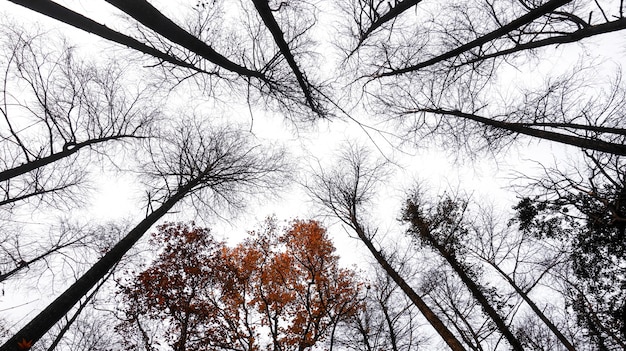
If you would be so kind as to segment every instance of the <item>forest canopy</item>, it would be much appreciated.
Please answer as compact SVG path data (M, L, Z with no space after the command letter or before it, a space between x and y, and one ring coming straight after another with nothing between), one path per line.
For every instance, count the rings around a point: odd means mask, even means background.
M103 0L94 1L8 0L0 24L0 276L0 350L387 350L626 350L626 88L622 72L626 50L624 0L467 0L213 1ZM284 223L275 218L306 218Z

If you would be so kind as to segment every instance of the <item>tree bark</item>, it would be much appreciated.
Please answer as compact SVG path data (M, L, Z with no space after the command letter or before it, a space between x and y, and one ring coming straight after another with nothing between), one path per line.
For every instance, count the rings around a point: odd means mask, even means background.
M77 28L96 35L100 37L123 45L154 57L181 67L189 68L198 72L210 73L182 60L162 52L154 48L144 44L133 38L113 30L86 17L49 0L8 0L14 3L30 9L34 11Z
M201 56L211 62L225 69L246 77L255 77L267 82L267 78L261 73L247 68L231 61L217 52L211 47L176 24L166 16L145 0L105 0L110 4L116 7L147 27L171 41Z
M520 288L511 277L507 274L498 266L492 262L488 262L514 289L516 291L535 313L553 333L559 340L567 350L572 351L576 350L573 346L554 324L548 319L534 302L530 298L527 293Z
M491 305L487 298L483 293L481 287L470 277L452 252L443 246L432 234L430 229L425 221L420 218L418 213L416 213L417 209L411 209L410 204L407 210L407 214L411 224L417 231L421 238L439 253L444 258L457 274L461 280L466 286L472 295L481 306L484 311L493 321L496 325L498 329L507 340L512 348L517 351L525 351L518 339L514 336L509 327L496 310Z
M415 112L426 112L444 115L449 115L471 120L484 125L490 127L506 130L517 133L557 142L578 147L617 155L626 156L626 145L607 142L600 140L594 140L576 136L562 134L528 127L522 124L505 122L455 110L431 109L420 109Z
M64 147L63 150L52 154L45 157L39 158L16 167L0 172L0 182L5 181L29 172L70 156L77 152L82 148L107 141L116 140L126 138L139 138L138 136L126 135L119 135L115 136L111 136L99 138L96 138L77 143Z
M443 339L452 351L457 351L466 350L454 335L434 312L387 261L382 254L374 246L372 242L367 236L355 217L353 215L349 224L357 234L359 238L366 246L384 270L394 281L409 298Z
M474 59L463 62L460 65L470 64L485 60L492 58L503 56L522 51L535 49L546 46L564 44L577 42L583 39L597 35L603 34L626 29L626 18L619 18L619 19L609 22L582 28L573 32L561 35L517 45L511 48L480 56Z
M295 76L309 106L313 111L321 115L323 114L315 100L312 94L311 86L307 80L304 74L299 67L284 37L284 35L272 13L272 11L267 0L252 0L258 12L264 23L272 35L276 44L284 57L287 61Z
M515 29L520 27L572 1L573 0L551 0L534 9L505 25L495 30L445 53L430 59L411 66L400 69L396 69L378 74L376 77L392 76L406 73L414 71L436 64L440 62L457 56L471 49L487 43L504 35Z
M71 308L97 284L120 260L151 227L198 184L200 177L198 177L183 186L158 208L145 218L73 284L68 288L25 326L2 345L0 351L20 351L19 343L25 341L34 344L51 328L67 314Z

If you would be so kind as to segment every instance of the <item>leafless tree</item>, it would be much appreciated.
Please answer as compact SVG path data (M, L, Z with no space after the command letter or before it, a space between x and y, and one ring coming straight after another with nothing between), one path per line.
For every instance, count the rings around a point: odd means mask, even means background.
M313 180L306 185L312 195L324 208L350 228L367 248L381 267L393 280L419 310L451 349L456 350L466 350L461 343L423 299L407 282L389 262L388 254L376 247L375 240L376 230L366 227L363 221L365 208L374 195L377 183L381 181L387 172L386 163L371 161L367 149L349 145L335 163L337 168L329 170L319 169Z
M98 2L123 16L125 23L100 24L97 13L77 12L51 0L9 0L14 3L130 50L119 52L139 54L138 62L162 78L160 89L172 91L188 82L197 84L189 94L212 101L245 102L251 110L278 112L293 121L311 121L341 113L362 126L370 117L406 145L436 144L459 156L464 149L471 158L484 150L496 153L522 140L550 141L582 149L588 163L572 172L546 168L546 174L533 179L517 209L514 234L504 247L481 241L480 232L497 242L499 237L479 225L459 234L473 239L451 250L422 228L422 235L445 260L446 274L420 285L407 280L375 225L376 215L366 211L377 183L387 173L383 163L371 163L362 149L348 148L335 169L321 167L307 184L313 196L362 241L385 272L453 350L493 348L502 333L515 349L539 347L541 338L570 350L581 343L561 327L567 323L541 309L549 304L531 295L548 280L561 288L558 292L576 314L580 329L588 333L598 349L623 348L626 328L618 313L624 311L624 177L626 92L619 67L594 64L604 51L586 47L586 43L625 32L624 0L598 1L562 0L463 0L445 3L422 0L263 1L199 1L171 12L164 3L145 0L109 0ZM150 226L176 206L195 211L237 211L252 194L281 182L273 176L285 165L282 158L250 145L236 128L213 129L201 135L207 115L183 123L171 116L154 125L159 113L142 100L149 91L124 92L124 71L120 66L96 67L75 58L72 50L48 51L38 44L40 37L29 37L9 28L4 36L10 48L3 57L4 64L0 130L0 210L11 210L22 204L49 205L72 204L83 198L88 157L112 158L111 147L130 144L146 146L145 152L137 152L142 168L131 169L141 176L147 191L146 218L118 245L111 245L103 259L65 294L39 317L9 342L37 340L46 327L38 321L58 319L99 281ZM333 83L345 85L331 91L330 76L317 62L327 44L337 46L342 54ZM564 249L527 263L519 249L559 241ZM491 291L468 262L495 275L502 285ZM579 59L577 63L548 63L556 49ZM19 254L8 260L7 273L19 267ZM500 298L514 307L492 308L499 303L489 298ZM527 83L518 77L527 74L540 78ZM421 216L422 224L429 224L434 218ZM62 250L64 241L50 241ZM335 19L340 31L327 24ZM364 111L364 116L355 117L352 111ZM548 72L536 74L547 63Z
M228 55L215 49L216 44L201 40L206 33L194 33L191 28L184 28L147 1L137 0L131 2L112 0L106 1L127 15L140 28L140 36L148 40L140 41L114 30L109 29L86 16L77 13L51 1L43 1L31 2L18 0L13 2L75 27L95 34L103 38L132 48L142 53L152 56L158 60L157 65L166 64L175 69L182 68L191 70L187 77L204 74L227 80L235 79L257 92L257 100L265 100L268 104L299 118L316 117L325 117L327 113L323 103L323 95L319 94L322 87L320 83L313 83L296 60L301 59L305 60L300 45L312 23L307 23L304 28L300 28L307 5L291 3L287 6L275 6L267 2L255 2L256 15L266 27L266 32L260 32L255 19L250 22L251 27L241 29L250 34L250 49L242 51L232 49L241 46L241 42L231 40L218 45L231 48L232 53ZM242 2L239 11L246 16L254 16L249 10L246 4ZM202 3L204 8L223 5L214 3ZM275 44L268 46L266 39L269 34ZM199 11L198 15L205 15L207 11ZM212 25L223 21L217 19ZM204 23L202 18L196 23ZM278 19L287 22L281 24ZM234 1L231 5L237 7Z
M354 317L341 333L340 344L347 349L361 351L372 351L387 347L394 351L411 350L419 348L427 342L427 338L420 329L423 323L419 317L419 312L415 306L399 288L392 278L376 263L371 269L370 279L368 283L367 294L364 300L365 307L359 315ZM407 263L402 265L395 265L403 276L409 276L414 267Z
M160 144L150 143L149 148L151 163L146 166L145 174L152 182L154 197L154 209L105 254L72 285L3 345L0 350L17 350L19 341L36 342L98 283L153 225L180 202L187 199L192 203L201 203L220 204L236 208L243 205L237 202L247 199L241 194L257 194L268 189L274 189L285 182L285 156L283 152L273 152L251 143L244 133L236 129L221 127L210 127L199 122L183 121L179 127L174 127L170 135L159 138Z
M350 85L354 87L354 72L366 82L361 86L368 107L380 113L383 120L391 121L399 136L417 142L427 137L455 150L460 146L473 153L482 148L497 150L523 135L622 156L626 151L623 146L624 126L619 106L624 102L622 84L613 82L578 66L573 66L571 72L561 77L546 78L545 88L533 87L526 91L520 83L512 86L517 92L506 97L498 94L503 85L501 81L511 66L517 68L526 61L541 61L546 47L581 41L587 37L625 29L626 23L621 2L608 5L586 4L563 0L540 3L521 1L458 2L447 4L436 4L425 1L348 1L343 10L354 20L343 31L348 38L342 48L349 55L345 69ZM586 88L592 76L596 81L604 78L605 93L597 96L597 86ZM591 60L581 59L585 66L592 66ZM598 10L603 16L592 17Z
M153 105L146 104L149 90L145 85L134 90L125 77L126 73L123 67L114 63L107 66L101 66L78 59L73 48L60 41L61 48L55 49L50 47L51 36L42 34L30 35L21 28L6 25L2 27L3 38L2 47L3 67L0 109L2 127L0 143L2 166L0 172L1 206L5 207L29 200L36 199L47 204L71 204L81 200L80 194L84 192L79 186L87 181L88 159L107 161L115 159L106 151L113 149L112 143L122 145L150 136L150 128L159 114Z
M68 259L73 256L88 256L85 252L79 255L69 253L73 251L88 251L93 253L98 241L93 235L93 231L89 230L87 226L71 224L61 220L58 225L49 227L47 237L43 235L29 235L18 227L10 226L10 222L5 223L2 233L2 241L0 245L0 282L16 277L23 276L25 272L33 270L40 273L43 268L48 269L54 265L55 257L64 257ZM30 278L41 275L29 273Z

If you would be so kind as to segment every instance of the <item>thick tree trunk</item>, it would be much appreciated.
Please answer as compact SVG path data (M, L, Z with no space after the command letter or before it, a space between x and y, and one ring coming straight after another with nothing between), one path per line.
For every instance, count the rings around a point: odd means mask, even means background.
M13 168L0 172L0 182L5 181L24 174L70 156L77 152L81 149L89 146L109 141L122 139L125 138L138 138L140 137L129 135L118 135L116 136L111 136L87 140L79 143L75 143L70 145L66 145L63 150L41 158L36 159Z
M156 210L146 217L72 285L51 303L25 326L0 347L0 351L19 351L24 349L19 347L17 343L35 343L51 328L67 314L71 308L97 284L120 260L146 232L195 186L197 186L197 178L182 187Z
M49 17L90 33L92 33L100 37L123 45L154 57L181 67L189 68L198 72L209 73L189 63L180 60L175 57L144 44L133 38L113 30L86 17L49 0L8 0L14 3L25 7Z
M626 18L620 18L613 21L585 27L572 32L560 35L516 45L508 49L502 50L489 54L483 55L474 59L463 62L462 64L470 64L486 60L492 58L508 55L515 53L551 45L556 45L579 42L583 39L597 35L618 31L626 29Z
M412 7L420 3L423 0L405 0L398 2L385 13L373 21L369 27L360 35L359 41L354 49L353 49L352 53L354 53L370 35L384 24L388 22L393 20Z
M477 38L467 43L445 53L428 60L422 62L415 65L382 73L378 75L378 77L398 75L418 70L435 64L457 56L473 48L478 47L498 38L524 25L529 23L542 16L572 1L573 0L550 0L507 24L491 32Z
M509 131L548 140L592 150L618 155L626 156L626 145L607 142L601 140L589 139L571 135L567 135L528 127L522 124L499 121L476 115L455 110L429 109L420 109L419 112L428 112L443 115L455 116L480 123L486 126Z
M275 42L284 58L286 59L295 76L309 106L312 110L319 114L323 114L312 95L311 87L305 76L299 67L284 37L284 34L273 15L268 0L253 0L254 5L267 28L273 36Z
M210 46L201 40L191 34L176 24L166 16L145 0L106 0L107 2L116 7L147 27L171 41L201 56L207 60L225 69L246 77L255 77L267 82L267 78L262 73L255 71L249 69L231 61L217 52Z

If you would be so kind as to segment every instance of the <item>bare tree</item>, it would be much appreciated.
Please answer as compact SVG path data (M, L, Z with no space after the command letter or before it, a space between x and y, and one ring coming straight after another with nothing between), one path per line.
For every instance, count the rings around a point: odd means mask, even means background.
M122 66L112 63L105 67L77 59L73 48L64 43L60 49L51 49L47 47L50 37L42 34L29 35L23 29L4 26L2 53L4 60L0 106L2 129L0 143L2 166L0 172L1 206L14 204L35 198L48 204L80 202L78 186L87 180L85 155L105 161L106 150L114 143L121 145L150 136L150 129L159 112L147 103L147 96L152 92L142 83L135 92L125 78L126 72Z
M362 222L364 208L374 195L376 185L387 173L385 162L371 163L367 151L361 148L349 146L337 161L337 169L327 171L320 169L311 184L306 185L313 197L327 210L338 219L351 228L375 258L377 262L394 281L420 311L435 330L452 350L465 350L463 346L424 300L407 282L389 262L388 255L374 245L375 230L369 229Z
M624 176L626 92L619 67L593 66L604 51L585 47L586 43L625 32L624 0L602 1L558 0L463 0L445 3L423 0L263 1L202 1L170 11L165 4L147 0L108 0L97 2L124 16L126 28L110 28L96 21L98 13L76 12L51 0L10 0L17 4L130 50L150 72L162 75L160 91L203 95L208 101L246 102L252 115L257 108L280 113L293 121L312 121L338 112L363 127L370 118L399 139L403 147L436 143L458 156L464 148L472 158L482 151L499 152L521 140L550 141L582 149L588 164L570 173L548 169L545 176L533 179L527 195L516 208L519 241L512 240L501 262L478 238L484 227L456 233L476 241L450 249L432 233L433 216L413 216L418 232L446 262L446 275L419 283L409 280L375 226L376 216L366 211L376 185L386 173L384 165L368 162L366 152L353 147L340 157L338 169L319 169L308 186L313 196L365 244L380 266L453 350L497 348L503 334L513 348L538 347L546 334L569 350L578 344L548 312L530 295L548 279L557 285L580 325L598 349L623 348L626 329L622 318L624 310ZM100 262L29 326L14 337L2 350L40 338L46 320L57 321L91 289L150 227L175 206L188 205L199 211L239 210L251 194L274 187L284 161L248 144L235 127L198 134L204 127L198 118L181 125L175 116L157 121L158 113L142 88L130 93L112 87L127 87L120 66L94 67L75 58L72 50L47 51L35 45L39 39L22 36L18 31L6 30L11 49L5 54L0 129L0 210L9 210L26 203L58 205L80 201L87 179L86 157L112 158L112 146L133 144L147 146L139 155L141 170L129 167L143 178L147 191L146 218L118 245L113 245ZM528 264L517 254L531 237L538 243L557 241L566 249ZM318 65L318 57L333 44L344 54L335 63L339 78ZM27 257L23 262L46 262L49 253L63 252L65 241L51 241L52 247ZM17 277L24 252L20 248L3 269ZM470 263L495 275L502 286L492 290ZM578 59L578 63L549 62L556 49ZM173 90L187 82L199 84L191 91ZM393 313L389 311L385 327L391 331ZM150 141L142 138L159 132L161 137ZM527 74L540 79L522 82ZM346 85L331 91L334 83ZM532 271L521 274L520 265ZM329 23L336 20L339 32Z
M23 276L25 272L33 270L40 273L42 267L48 270L57 256L61 257L82 256L89 256L86 252L94 253L97 249L99 240L94 236L94 231L89 229L87 225L77 225L61 220L58 224L49 227L47 237L41 234L33 236L19 228L11 228L9 221L5 224L1 235L0 252L0 282L16 277ZM70 255L69 253L76 250L86 251L80 255ZM30 271L31 278L35 276Z
M108 0L106 1L125 13L133 21L140 25L141 36L152 39L147 42L142 42L101 25L93 20L48 0L33 2L17 0L13 2L75 27L95 34L101 37L129 47L157 58L160 64L172 64L192 71L189 76L201 73L224 79L230 73L241 79L240 82L258 91L261 99L271 98L270 105L279 105L283 112L299 112L302 119L309 111L318 117L325 117L327 113L323 108L319 84L313 84L296 61L302 54L294 54L310 25L301 31L293 29L299 25L297 19L301 21L303 17L292 17L287 29L281 29L273 13L289 11L291 6L278 6L275 10L262 2L255 3L259 18L264 22L270 35L274 40L281 55L270 55L266 52L257 51L259 47L267 51L274 49L265 45L265 34L260 34L256 28L245 29L251 33L251 50L239 52L238 62L217 51L212 45L200 39L201 33L194 33L176 23L147 1L143 0L126 1ZM230 42L225 45L237 47L240 43ZM203 7L222 5L203 3ZM242 4L242 11L247 12L246 5ZM182 54L177 56L170 53L178 51ZM293 75L285 74L285 70L289 70ZM285 37L287 33L294 37ZM285 99L289 100L291 104L286 103ZM297 107L304 106L307 110Z
M345 6L344 11L349 13L353 22L347 24L349 34L355 38L353 47L346 51L352 53L362 47L366 54L360 57L377 69L369 74L375 78L400 75L439 65L455 68L466 65L474 66L497 57L506 57L547 46L577 42L588 37L626 29L622 2L612 3L609 10L598 3L585 6L568 0L554 0L543 3L531 3L526 1L504 2L493 1L481 4L470 2L443 5L434 9L439 10L436 16L429 16L429 11L433 9L428 2L416 1L354 1ZM426 31L430 36L421 47L396 47L392 45L363 45L374 32L382 32L387 36L401 33L405 28L394 26L410 16L427 18L425 20L411 19L421 25L428 25L431 29ZM585 11L600 11L602 15L594 17ZM375 55L371 51L382 52L387 55ZM394 25L382 26L390 21ZM411 14L409 7L414 9Z
M419 317L419 311L386 272L375 262L369 275L372 278L368 281L367 294L364 299L365 306L361 313L353 318L343 329L341 335L338 339L340 344L347 349L362 351L373 351L388 347L393 351L412 350L420 347L427 342L427 337L420 329L423 324ZM408 258L403 258L404 264L394 264L403 276L410 276L415 267L408 263Z
M228 128L208 128L198 122L188 121L173 130L169 137L161 137L159 145L150 144L151 163L146 168L146 176L152 179L157 207L153 210L73 284L2 346L0 350L17 350L20 342L35 342L58 321L84 296L97 284L152 226L182 200L188 199L192 202L217 204L237 208L244 205L236 202L245 200L242 194L258 193L269 188L274 188L284 182L284 154L267 151L258 145L254 145L239 131Z
M463 259L462 246L458 244L465 239L467 231L466 225L463 223L465 211L467 204L462 201L456 201L450 198L445 198L435 205L425 204L419 192L415 192L409 199L403 213L403 220L410 224L408 233L425 246L433 249L447 262L493 322L514 350L523 350L521 343L514 334L508 323L490 300L486 293L487 288L479 283L477 275Z
M380 113L381 119L392 122L398 136L411 141L436 140L446 147L465 147L471 154L481 149L497 150L523 135L617 155L624 155L624 125L619 106L624 102L622 85L582 67L593 66L593 60L581 58L569 74L551 79L547 74L545 88L532 87L527 90L518 82L503 89L517 90L504 96L500 92L509 67L522 70L525 62L543 62L545 47L577 42L592 36L625 29L626 24L621 1L607 5L581 4L566 0L535 3L524 1L457 2L448 4L433 4L428 2L351 1L344 10L353 20L343 31L348 38L341 48L350 55L344 70L350 86L361 89L368 107ZM588 84L597 84L601 78L606 91L599 96ZM355 71L364 83L355 85ZM591 16L599 11L603 16Z

